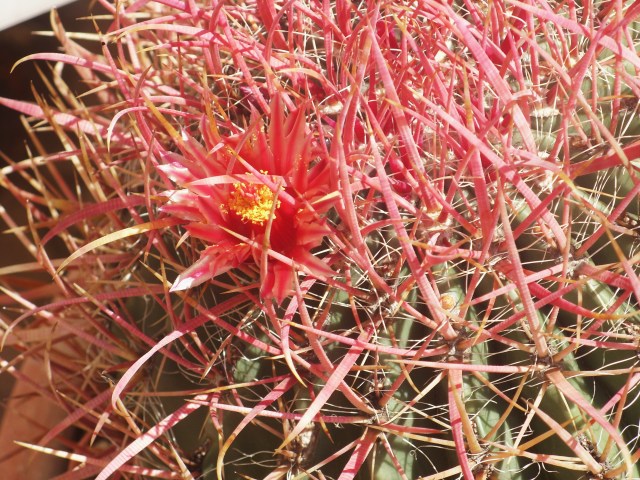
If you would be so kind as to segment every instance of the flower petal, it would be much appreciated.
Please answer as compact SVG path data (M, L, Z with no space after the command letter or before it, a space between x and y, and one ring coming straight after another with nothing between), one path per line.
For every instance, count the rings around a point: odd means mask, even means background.
M157 168L168 176L170 180L179 185L183 185L193 180L193 176L189 170L189 169L180 164L175 162L171 162L171 163L160 165Z
M173 284L170 290L172 292L185 290L199 285L214 277L209 267L212 260L207 256L202 256L199 260L186 269L183 273L179 275Z
M319 246L325 236L331 233L328 227L320 220L308 215L306 219L300 212L296 220L298 224L296 241L297 245L311 248Z
M234 245L227 248L220 248L220 246L209 247L203 251L200 259L189 267L179 275L170 290L171 292L185 290L200 285L208 280L229 270L237 267L246 260L249 255L249 248L245 245Z
M217 245L222 249L227 248L224 243L229 243L230 237L228 233L214 224L192 223L185 227L191 236L201 239L211 245Z
M279 306L284 299L292 293L293 285L293 279L294 271L292 267L281 262L272 260L269 264L266 276L262 281L260 292L260 296L265 299L274 298Z
M297 263L303 265L309 269L313 275L321 279L334 276L335 272L324 262L313 254L307 249L303 247L299 247L293 254L293 260Z

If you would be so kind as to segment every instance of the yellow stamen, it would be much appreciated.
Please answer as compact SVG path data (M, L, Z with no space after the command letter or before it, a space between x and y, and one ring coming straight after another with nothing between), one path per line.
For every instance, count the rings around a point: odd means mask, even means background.
M237 183L233 185L234 190L231 193L228 202L229 209L233 211L241 217L243 221L247 221L259 225L263 225L269 218L275 201L276 210L280 205L280 201L275 199L274 193L270 188L265 185L250 183Z

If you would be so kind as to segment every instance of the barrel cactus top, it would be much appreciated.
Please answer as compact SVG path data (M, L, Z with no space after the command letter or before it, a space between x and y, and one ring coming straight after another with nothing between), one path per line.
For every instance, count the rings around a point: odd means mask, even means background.
M44 392L69 411L63 423L46 428L32 449L51 455L48 444L72 426L81 433L64 444L70 471L59 478L352 479L639 479L640 185L638 2L299 1L99 0L94 4L95 35L73 35L51 18L63 52L33 54L22 61L51 64L49 89L30 103L0 98L0 103L25 114L32 146L26 158L3 167L0 185L22 202L28 215L25 226L3 213L9 231L21 239L35 261L11 266L1 278L5 345L46 363L53 388ZM46 151L36 139L54 134L59 145ZM29 334L40 327L52 331L48 340L33 341ZM71 73L81 78L82 91L66 87Z

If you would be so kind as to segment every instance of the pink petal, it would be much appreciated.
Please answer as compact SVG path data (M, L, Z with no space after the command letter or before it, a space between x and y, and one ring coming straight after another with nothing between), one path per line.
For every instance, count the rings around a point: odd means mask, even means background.
M188 190L184 189L180 189L178 190L170 190L162 193L161 195L166 197L169 199L169 203L175 205L182 205L186 204L191 206L195 206L196 202L197 196L192 193Z
M260 296L265 299L274 298L279 305L284 299L292 293L294 271L290 266L272 259L268 266L266 277L262 279L262 283L260 291Z
M298 245L308 247L309 249L320 245L325 236L331 233L328 227L321 221L315 218L301 219L298 216L299 223L297 231L297 235L296 242Z
M181 186L193 180L193 176L191 172L185 167L177 163L168 163L170 164L159 165L157 168L168 176L171 181Z
M305 266L315 275L319 278L324 278L333 276L335 273L327 264L313 254L308 249L298 248L292 255L294 262Z
M203 240L209 244L213 244L223 247L219 244L228 243L229 241L229 234L215 225L211 224L194 223L187 226L186 228L192 236Z
M172 292L185 290L199 285L214 277L210 269L211 258L208 256L202 256L197 262L193 264L177 277L170 290Z
M202 216L199 210L195 206L187 204L176 204L170 203L162 206L158 209L162 212L175 217L189 221L198 221L202 220Z
M194 164L204 164L208 156L208 153L202 145L195 139L185 131L181 131L183 142L181 146L184 154L186 158L194 160Z
M170 290L175 291L185 290L199 285L233 268L237 267L246 260L249 255L249 248L245 245L221 246L217 245L205 249L201 255L200 259L189 267L181 274L177 278Z
M186 169L191 175L191 180L198 178L200 178L204 175L204 171L202 167L199 163L195 162L191 159L185 158L184 156L174 152L167 152L162 155L163 165L174 165L181 166Z

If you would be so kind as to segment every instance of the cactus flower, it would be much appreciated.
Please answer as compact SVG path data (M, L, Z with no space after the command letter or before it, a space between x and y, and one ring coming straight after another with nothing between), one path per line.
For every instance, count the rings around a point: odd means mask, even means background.
M166 192L169 201L160 209L165 213L185 220L188 235L203 241L205 245L198 260L180 274L172 287L173 291L184 290L198 285L229 270L246 264L255 266L255 272L260 275L261 298L274 298L279 304L291 292L296 269L322 277L331 274L331 268L310 252L320 244L329 230L321 215L327 210L328 174L325 164L314 155L311 138L307 134L303 108L286 116L278 99L273 103L271 117L266 132L261 117L254 113L247 131L224 138L210 138L204 134L206 148L184 132L180 154L172 153L165 155L166 164L159 167L178 187Z

